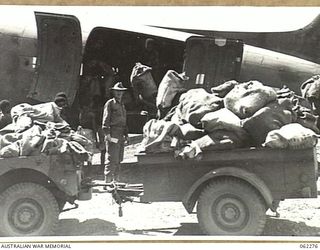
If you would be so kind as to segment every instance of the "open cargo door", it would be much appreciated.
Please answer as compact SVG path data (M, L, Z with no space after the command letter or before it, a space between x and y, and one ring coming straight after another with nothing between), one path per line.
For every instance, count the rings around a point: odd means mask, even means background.
M189 37L186 42L186 50L184 66L183 70L189 78L186 84L187 89L199 88L203 88L210 92L211 87L216 86L228 80L237 80L239 77L243 51L243 45L242 41L230 39L220 39L205 37Z
M66 93L70 104L74 101L75 96L78 86L80 69L82 57L82 44L81 29L79 21L76 17L67 15L53 14L49 13L35 12L38 35L38 50L36 66L36 72L34 81L29 92L29 97L42 102L53 101L55 94L62 91Z

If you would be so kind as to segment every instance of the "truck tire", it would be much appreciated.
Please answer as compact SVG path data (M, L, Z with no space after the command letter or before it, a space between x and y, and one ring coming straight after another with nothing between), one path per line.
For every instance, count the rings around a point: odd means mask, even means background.
M23 236L46 235L52 235L54 232L58 224L59 210L58 204L52 193L44 187L38 184L26 182L24 183L20 183L13 185L4 191L0 196L0 219L1 223L0 230L0 234L4 236Z
M234 178L224 178L212 182L204 189L200 195L197 206L197 215L200 226L204 233L211 235L260 235L264 228L266 221L266 206L261 196L252 186Z

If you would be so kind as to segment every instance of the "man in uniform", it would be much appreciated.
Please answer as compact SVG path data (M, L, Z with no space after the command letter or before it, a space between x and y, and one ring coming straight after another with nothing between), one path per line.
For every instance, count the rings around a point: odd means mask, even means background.
M152 69L152 74L155 81L157 85L159 85L162 78L161 77L160 66L159 53L157 49L156 42L154 39L150 38L147 38L145 42L145 49L142 54L142 60L141 58L142 63L151 67Z
M54 99L54 101L55 102L51 103L54 110L55 120L54 122L59 122L63 123L66 122L70 124L69 113L67 112L68 104L68 100L65 92L60 92L58 93L57 93Z
M104 106L102 125L103 130L105 135L106 141L107 154L108 162L105 167L105 177L106 183L115 180L113 179L118 179L118 176L120 168L120 163L123 159L124 149L124 144L127 139L128 132L127 128L126 119L126 112L125 107L123 103L123 95L127 88L123 87L122 82L117 82L112 89L113 98L107 101Z

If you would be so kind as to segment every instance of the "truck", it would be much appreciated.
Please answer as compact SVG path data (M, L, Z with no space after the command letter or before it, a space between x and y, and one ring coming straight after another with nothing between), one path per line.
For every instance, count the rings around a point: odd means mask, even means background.
M53 234L57 228L59 220L59 215L62 211L66 202L73 204L75 209L77 207L76 200L89 200L91 197L91 191L90 187L83 185L86 181L84 174L84 162L70 154L63 154L59 155L49 155L27 156L0 159L0 236L24 236L47 235Z
M181 160L174 158L173 153L155 153L147 154L143 153L137 154L136 161L129 160L122 163L122 168L142 176L140 180L143 186L143 191L138 188L131 188L128 193L125 188L120 186L117 192L118 202L127 201L128 194L139 198L141 202L182 202L188 213L196 213L201 228L205 234L214 235L260 235L263 231L266 221L266 213L268 209L276 213L280 202L287 199L317 198L318 163L316 153L316 147L311 148L291 149L261 148L243 148L219 151L204 151L201 161L195 159Z
M59 222L59 215L62 211L66 202L74 204L73 208L77 208L76 200L90 200L92 186L107 186L114 199L119 205L134 198L139 198L140 202L148 203L155 202L182 202L188 213L197 213L199 224L205 234L214 235L258 235L262 233L266 222L266 211L269 209L275 213L280 202L286 199L317 198L318 165L316 151L316 147L300 149L242 148L225 151L204 151L200 161L195 159L181 160L174 158L173 152L148 154L140 153L133 157L122 162L121 167L122 171L127 173L127 183L96 183L87 178L84 173L85 167L83 162L69 154L55 155L43 155L0 159L0 236L29 236L54 234ZM137 180L131 178L133 172L135 176L142 176Z
M195 36L185 32L176 32L154 27L134 27L131 23L126 27L112 27L107 20L87 24L88 18L79 20L76 16L63 14L28 11L29 15L13 28L5 24L0 33L1 56L0 61L0 98L10 98L12 105L27 101L32 104L50 101L57 92L65 91L71 104L72 120L77 121L80 100L87 100L86 96L82 96L79 90L82 80L97 71L98 64L93 66L92 61L100 61L118 70L118 79L129 86L132 67L139 61L146 39L151 38L156 39L160 57L158 73L162 75L168 70L185 71L189 79L186 85L187 89L202 87L207 90L227 80L245 81L255 79L275 87L282 87L283 83L297 92L301 82L318 73L320 68L319 64L296 57L247 45L238 39ZM317 164L314 149L292 150L248 149L240 149L235 151L217 152L205 152L202 162L190 161L178 162L171 154L139 155L137 163L130 163L130 167L141 169L146 177L143 179L144 191L143 199L147 201L183 201L188 212L192 212L196 203L200 223L208 234L261 234L265 219L262 212L269 208L275 210L278 200L290 198L316 197ZM92 184L83 181L81 164L74 159L65 156L38 156L0 159L0 208L1 234L14 236L23 235L44 235L53 233L57 225L58 216L66 201L74 204L75 200L88 198ZM143 124L137 117L141 114L138 106L130 104L130 95L127 103L128 111L128 120L134 128L131 132L141 132ZM112 192L117 191L120 196L116 196L119 203L129 194L141 193L140 190L122 190L118 184ZM99 75L101 82L105 81L105 75ZM35 19L37 23L28 22ZM244 197L246 193L252 195Z

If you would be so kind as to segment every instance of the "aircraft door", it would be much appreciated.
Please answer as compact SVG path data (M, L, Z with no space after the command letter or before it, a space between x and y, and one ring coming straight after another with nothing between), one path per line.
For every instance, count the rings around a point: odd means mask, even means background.
M200 87L210 91L211 87L216 86L228 80L237 80L239 77L242 59L243 49L243 41L227 39L219 39L204 37L191 37L187 40L184 66L183 70L189 78L186 84L187 89L200 88Z
M35 77L28 96L33 99L44 102L52 101L55 94L62 91L66 93L70 104L74 101L79 82L79 76L82 57L82 44L81 29L79 21L76 17L72 16L38 12L35 12L38 32L38 48Z

